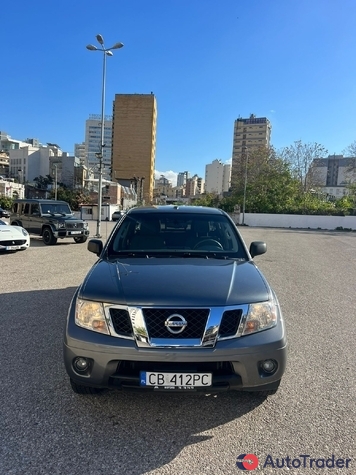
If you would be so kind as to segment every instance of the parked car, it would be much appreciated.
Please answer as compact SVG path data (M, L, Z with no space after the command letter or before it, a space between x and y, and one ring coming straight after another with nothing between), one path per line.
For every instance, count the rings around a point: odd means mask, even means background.
M117 221L121 219L121 218L125 213L125 212L121 210L116 210L118 211L114 211L112 215L112 221Z
M19 199L14 201L11 216L11 224L24 227L29 233L41 236L45 245L53 245L57 243L58 238L73 238L75 243L85 243L89 235L89 231L88 222L79 218L74 217L68 203L64 201L49 200L41 199Z
M3 220L0 220L0 252L9 251L14 251L23 250L27 249L30 245L30 237L28 232L24 228L17 226L12 226Z
M10 213L9 211L4 209L1 206L0 208L0 218L8 218L10 217Z
M285 326L277 296L252 259L266 252L266 243L259 241L252 242L248 250L233 220L220 209L189 206L156 206L130 209L114 229L105 244L99 239L90 239L87 248L99 258L76 291L68 312L64 341L64 361L72 389L77 393L95 393L105 388L153 390L160 391L197 391L212 392L226 390L250 391L268 395L277 392L286 365L287 349Z

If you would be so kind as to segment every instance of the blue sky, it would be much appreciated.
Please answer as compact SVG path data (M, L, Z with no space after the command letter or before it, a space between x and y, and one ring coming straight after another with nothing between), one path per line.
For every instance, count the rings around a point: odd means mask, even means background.
M6 2L1 7L2 26L0 32L2 48L0 129L16 139L37 138L43 143L52 142L59 144L63 150L72 153L75 143L84 141L85 121L91 113L101 113L102 53L88 51L85 45L96 42L95 34L102 33L107 47L121 40L125 46L108 59L105 112L111 114L113 97L117 93L155 93L158 107L156 169L168 177L185 170L204 177L205 165L217 158L225 162L231 158L234 119L252 114L268 117L272 124L272 144L278 149L299 140L321 143L331 154L340 153L356 139L356 30L355 26L356 4L355 0L135 0L92 0L30 1L21 0L16 2Z

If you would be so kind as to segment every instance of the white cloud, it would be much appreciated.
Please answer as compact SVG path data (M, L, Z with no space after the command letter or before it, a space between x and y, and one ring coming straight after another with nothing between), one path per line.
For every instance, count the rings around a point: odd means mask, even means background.
M161 176L162 175L167 179L172 182L172 186L176 186L177 182L177 177L178 173L174 172L170 170L171 171L160 172L162 171L155 170L155 179L159 179Z

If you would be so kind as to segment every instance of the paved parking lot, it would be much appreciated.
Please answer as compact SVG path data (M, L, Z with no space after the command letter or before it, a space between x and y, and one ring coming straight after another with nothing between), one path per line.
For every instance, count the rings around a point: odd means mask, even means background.
M332 457L351 459L351 468L334 469L330 472L356 474L356 445L355 438L356 416L355 340L356 276L356 234L318 231L252 228L240 228L247 244L254 240L265 240L268 245L268 253L255 260L277 292L285 317L290 345L288 367L279 392L266 400L246 394L226 393L217 395L153 394L109 392L96 396L78 396L71 391L62 361L62 338L67 310L74 291L97 258L86 250L86 244L75 244L69 239L51 247L44 246L39 238L31 238L31 248L26 251L0 256L1 270L1 334L0 357L1 364L0 419L0 475L43 475L186 474L202 475L219 474L237 474L241 472L236 466L236 459L240 454L253 453L260 459L259 469L252 472L264 474L277 473L330 473L327 468L275 468L270 464L262 468L267 456L296 458L303 454L319 459ZM115 223L103 222L101 229L104 240ZM92 236L96 231L96 222L90 222Z

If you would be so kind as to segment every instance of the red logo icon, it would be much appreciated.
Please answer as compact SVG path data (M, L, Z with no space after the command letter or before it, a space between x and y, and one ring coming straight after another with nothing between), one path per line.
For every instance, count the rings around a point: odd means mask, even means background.
M236 466L241 470L253 470L257 468L259 463L258 457L256 455L252 454L242 454L237 457Z

